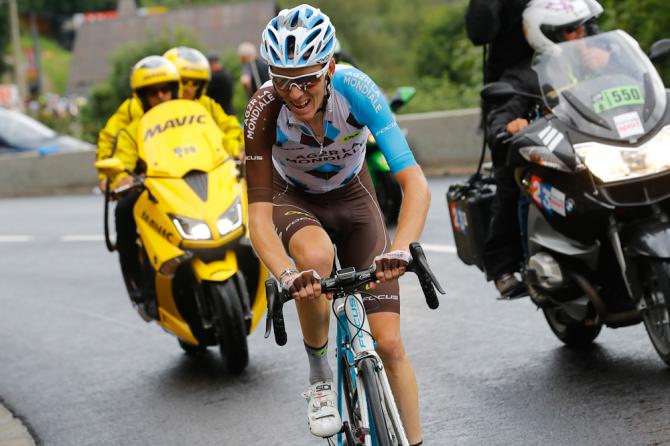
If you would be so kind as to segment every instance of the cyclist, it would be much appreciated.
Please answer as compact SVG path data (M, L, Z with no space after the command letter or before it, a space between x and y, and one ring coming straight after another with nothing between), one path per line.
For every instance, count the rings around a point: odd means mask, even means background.
M494 280L497 288L503 297L513 297L524 288L512 274L518 270L523 258L518 209L519 191L515 181L513 169L505 165L509 146L495 137L503 132L515 135L529 125L529 116L536 112L536 100L520 96L516 96L489 113L487 123L488 143L492 150L494 165L494 178L497 185L489 234L485 244L485 267L488 280ZM558 42L578 39L584 37L587 32L596 32L595 20L602 12L602 7L594 0L573 0L558 8L554 0L532 0L523 12L523 20L526 39L531 48L540 53L550 50ZM500 80L509 83L519 90L539 95L540 90L536 73L531 69L531 59L527 59L514 67L505 69ZM588 53L589 64L595 65L606 64L607 53L599 48L585 48L584 54Z
M149 56L138 61L131 71L130 84L134 96L142 106L142 114L118 132L113 155L121 160L126 167L137 172L141 172L142 166L138 165L137 135L141 118L144 112L161 103L179 97L180 76L174 64L162 56ZM131 190L119 199L115 211L115 218L119 259L125 283L130 297L133 302L140 306L144 304L142 289L141 270L136 239L137 234L135 222L133 216L133 207L139 195L140 190ZM110 182L110 187L114 189L132 184L133 178L126 173L120 173Z
M210 65L206 57L199 51L193 48L181 46L169 50L162 55L172 62L178 69L181 79L181 98L196 101L205 107L223 133L225 139L224 146L232 156L240 157L243 149L243 135L241 126L236 116L226 114L221 105L205 94L208 83L211 77Z
M341 428L332 373L326 356L330 310L328 297L321 295L319 277L331 275L334 259L333 240L341 265L360 269L375 264L379 283L372 292L377 297L365 299L370 325L387 372L409 440L414 445L421 444L417 385L412 367L406 355L400 333L399 278L411 259L408 250L409 243L418 239L424 226L430 199L428 185L389 109L383 94L368 76L354 67L336 65L333 58L335 30L327 15L316 8L304 4L281 12L269 22L262 34L261 54L268 64L271 78L250 99L245 115L245 133L251 240L258 255L295 299L309 364L308 421L312 434L323 437L333 436ZM391 244L365 163L365 147L369 131L373 133L404 192L397 233Z

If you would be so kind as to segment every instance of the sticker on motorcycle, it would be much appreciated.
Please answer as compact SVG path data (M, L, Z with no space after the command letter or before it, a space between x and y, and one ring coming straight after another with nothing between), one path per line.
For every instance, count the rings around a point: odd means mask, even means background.
M541 178L537 176L531 176L531 197L536 204L550 216L555 212L564 217L566 216L566 198L564 193L548 184L542 182Z
M593 97L593 110L597 113L602 113L608 110L624 106L633 105L639 105L644 104L645 100L640 88L636 85L628 85L607 89L602 91Z
M613 118L615 124L620 138L626 138L637 135L644 134L644 130L642 122L637 112L624 113Z

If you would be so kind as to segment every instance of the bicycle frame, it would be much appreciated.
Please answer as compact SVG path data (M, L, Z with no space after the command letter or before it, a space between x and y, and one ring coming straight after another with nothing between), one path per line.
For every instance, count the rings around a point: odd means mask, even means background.
M359 291L360 287L376 280L373 267L357 271L353 266L339 270L331 277L321 280L321 289L323 293L334 293L333 309L338 323L337 349L338 367L338 410L342 415L343 378L347 378L347 384L351 383L352 393L349 397L354 397L361 420L362 427L357 433L363 436L365 446L377 446L378 442L371 433L371 418L385 424L385 429L394 432L396 445L409 446L382 362L375 350L374 340L371 334L365 309ZM265 284L268 304L265 337L269 337L274 327L275 342L281 346L286 345L287 339L282 306L294 297L287 291L280 292L276 280L268 279ZM407 270L416 274L429 307L434 310L440 305L435 289L441 293L446 294L429 267L422 248L418 242L414 242L409 245L412 260L407 266ZM371 408L381 404L381 410L370 411L367 398L369 392L374 399ZM365 389L365 381L376 385L360 393L357 389ZM337 439L339 446L344 445L341 432Z
M373 358L381 386L379 390L384 399L388 420L399 442L403 446L409 445L382 362L375 350L375 342L371 335L366 313L360 297L344 295L336 298L333 306L337 320L338 397L338 410L343 416L343 378L347 372L356 389L363 389L364 387L358 371L358 363L365 358ZM371 419L368 411L367 398L364 392L357 392L357 396L362 425L370 427ZM376 446L375 430L371 429L365 436L365 446ZM344 446L343 434L338 435L338 446ZM346 360L347 370L343 370L343 363L342 358Z

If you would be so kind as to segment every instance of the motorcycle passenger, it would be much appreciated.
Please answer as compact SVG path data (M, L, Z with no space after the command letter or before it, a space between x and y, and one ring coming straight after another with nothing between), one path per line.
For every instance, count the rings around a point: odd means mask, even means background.
M494 179L497 187L492 210L492 218L484 250L484 264L488 280L493 280L502 297L513 297L523 292L526 288L514 275L520 268L523 258L518 204L519 200L519 190L515 182L513 169L505 166L509 146L496 136L504 132L513 136L528 126L532 114L539 112L537 101L526 97L516 96L489 113L487 121L488 143L492 150L492 159L494 167ZM598 29L592 24L602 12L602 7L594 0L572 0L564 2L563 7L557 9L555 0L532 0L523 12L523 23L527 42L537 52L546 52L558 42L578 39ZM518 90L540 95L537 74L531 68L531 59L527 58L515 67L505 70L500 80L511 84ZM606 63L607 53L599 48L585 48L585 56L594 67Z
M149 56L138 61L131 71L130 82L134 97L138 99L144 113L156 105L179 97L179 73L173 63L161 56ZM136 189L129 191L119 199L115 211L115 216L117 239L117 248L124 280L131 300L138 305L142 305L144 301L142 289L142 276L138 248L136 242L137 233L136 226L133 216L133 207L141 191ZM113 155L123 162L125 167L140 174L144 167L139 163L137 143L139 127L141 116L136 118L127 126L118 132L115 149ZM110 180L110 188L114 189L132 185L134 181L133 177L124 172L117 175Z
M224 147L232 157L241 158L243 150L243 134L241 125L236 117L225 113L221 105L205 94L208 83L211 77L210 65L206 57L199 51L193 48L181 46L170 49L162 55L172 62L178 69L181 79L182 99L194 100L204 106L224 135Z
M409 243L418 239L424 226L430 199L427 182L379 89L369 77L354 67L336 65L333 59L335 30L328 17L318 9L305 4L280 11L268 24L262 34L261 54L270 66L271 79L251 97L245 115L245 133L251 240L258 255L295 299L309 364L308 421L312 435L330 437L342 429L332 371L328 363L327 351L330 304L327 297L321 294L319 277L331 275L334 260L333 241L342 266L365 268L375 263L379 282L372 292L377 298L365 298L370 325L391 384L410 443L421 444L417 385L412 367L406 355L400 333L400 310L398 277L402 275L410 260ZM391 244L364 161L368 131L372 131L404 192L397 234Z
M117 109L111 117L107 121L104 128L99 133L96 154L96 160L101 160L111 157L116 140L117 135L122 128L124 128L131 122L137 118L142 116L144 112L141 103L137 97L135 95L126 99ZM99 184L100 190L104 192L107 178L104 174L99 174Z

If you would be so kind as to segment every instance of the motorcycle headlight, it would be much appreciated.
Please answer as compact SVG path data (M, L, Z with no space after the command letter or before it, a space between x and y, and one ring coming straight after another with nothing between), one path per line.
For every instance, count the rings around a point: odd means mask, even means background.
M172 216L172 221L182 238L189 240L208 240L212 238L211 232L207 224L203 221L181 216Z
M217 223L217 228L221 236L231 233L242 225L242 205L239 196L228 209L222 214Z
M613 146L592 142L575 145L575 151L589 170L603 182L614 182L649 175L670 169L670 126L666 126L651 139L644 144L634 148Z

